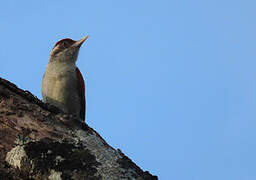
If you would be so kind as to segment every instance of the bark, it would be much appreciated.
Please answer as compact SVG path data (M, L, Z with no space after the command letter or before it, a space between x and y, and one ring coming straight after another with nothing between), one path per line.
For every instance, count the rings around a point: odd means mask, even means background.
M85 180L89 179L96 180L100 179L109 180L120 179L155 180L158 176L153 176L147 171L142 170L118 149L117 150L108 145L104 139L94 130L85 123L81 123L75 115L65 114L55 107L44 103L31 94L30 92L21 90L15 85L1 78L0 79L0 179L48 179L52 180L71 179Z

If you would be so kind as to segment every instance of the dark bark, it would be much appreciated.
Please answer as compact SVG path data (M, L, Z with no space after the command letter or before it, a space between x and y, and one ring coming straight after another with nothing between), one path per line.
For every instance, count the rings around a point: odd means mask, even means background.
M100 135L86 124L81 122L74 115L64 114L57 108L44 103L32 95L30 92L22 90L10 82L0 78L0 172L0 179L94 179L104 179L108 180L117 179L136 179L141 180L145 179L152 180L158 178L142 170L118 149L116 150L107 144Z

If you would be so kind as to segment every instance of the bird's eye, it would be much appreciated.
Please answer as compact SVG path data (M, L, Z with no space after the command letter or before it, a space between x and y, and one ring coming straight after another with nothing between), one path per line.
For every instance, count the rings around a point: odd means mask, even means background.
M68 43L64 41L62 43L63 48L64 47L66 47Z

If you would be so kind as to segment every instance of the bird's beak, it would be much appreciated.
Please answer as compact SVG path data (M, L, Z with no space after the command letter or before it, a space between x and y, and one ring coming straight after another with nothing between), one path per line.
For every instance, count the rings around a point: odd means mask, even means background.
M89 36L88 34L87 36L86 36L83 38L75 42L72 46L79 47L80 47Z

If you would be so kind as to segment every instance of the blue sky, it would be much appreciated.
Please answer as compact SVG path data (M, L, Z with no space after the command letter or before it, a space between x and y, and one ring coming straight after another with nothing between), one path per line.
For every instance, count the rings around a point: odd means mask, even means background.
M89 38L81 48L77 64L86 80L87 100L87 123L96 130L115 148L119 148L143 169L149 171L164 180L174 179L179 180L255 180L256 144L256 73L255 66L256 28L255 21L256 13L255 9L256 1L250 0L216 0L212 1L194 0L167 1L163 0L155 1L150 0L132 1L64 1L17 1L12 0L0 2L1 31L0 62L0 76L31 92L41 99L41 82L51 49L58 40L68 37L77 40L88 34Z

